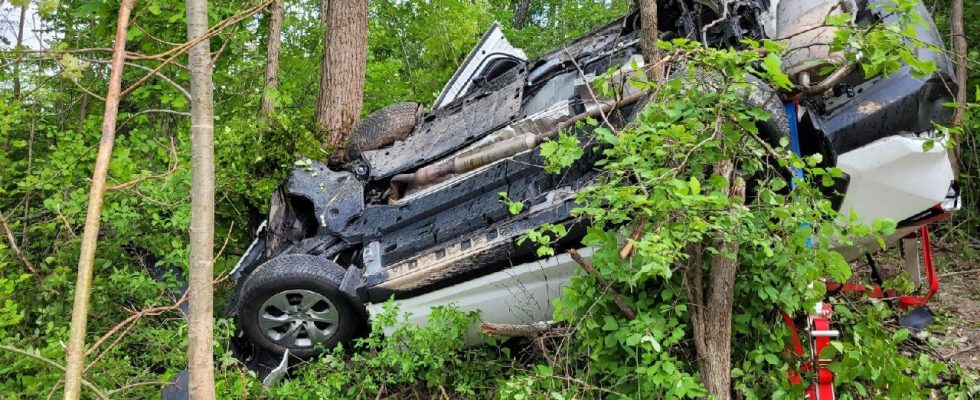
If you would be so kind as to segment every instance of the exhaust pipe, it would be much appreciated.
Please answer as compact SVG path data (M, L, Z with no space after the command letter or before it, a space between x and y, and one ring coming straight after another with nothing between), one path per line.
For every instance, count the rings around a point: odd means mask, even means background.
M610 100L599 102L600 106L574 116L558 124L550 130L540 134L527 134L498 142L469 154L462 155L419 169L414 173L397 175L391 178L389 189L389 201L396 201L402 197L402 190L407 184L426 185L439 182L450 175L468 172L497 161L537 147L542 143L554 137L559 132L566 129L583 120L593 117L636 103L648 94L644 90L624 97L618 100Z

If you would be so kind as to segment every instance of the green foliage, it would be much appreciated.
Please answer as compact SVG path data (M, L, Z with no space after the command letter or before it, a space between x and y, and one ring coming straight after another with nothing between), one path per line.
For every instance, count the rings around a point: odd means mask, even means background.
M948 128L945 134L958 144L960 168L959 182L962 193L963 205L961 210L954 214L954 219L959 224L965 225L962 230L952 230L952 234L964 239L967 243L963 248L966 256L970 259L976 260L980 258L975 247L968 244L971 239L980 236L980 210L977 206L980 197L980 152L977 152L977 148L980 143L980 86L974 86L972 101L965 106L963 123L959 126ZM980 60L975 53L971 60Z
M12 300L12 295L18 291L18 287L22 287L27 286L23 283L31 276L27 274L20 274L22 275L8 277L0 275L0 308L0 334L5 334L5 327L13 326L19 324L23 318L23 313L20 309L20 306ZM8 267L9 263L4 256L3 250L6 250L6 246L0 244L0 271L6 271Z
M397 102L412 101L425 104L432 102L475 43L492 22L489 3L485 0L469 1L457 0L405 1L384 0L370 2L369 51L365 92L365 111L369 112Z
M886 75L897 71L904 66L910 66L915 76L924 77L935 71L937 67L935 62L922 60L917 52L925 50L942 52L942 49L916 41L910 45L909 41L915 41L916 30L928 24L919 10L920 0L890 0L888 1L871 3L871 7L883 15L883 19L890 22L874 21L866 28L850 22L852 15L844 14L828 17L826 24L843 28L837 31L831 43L831 48L835 51L842 51L849 60L860 65L868 78L882 74Z
M507 205L508 210L510 214L515 215L519 214L523 210L524 206L524 201L519 201L511 200L506 192L499 192L498 194L501 198L502 202Z
M594 128L594 137L604 157L599 182L579 193L576 214L592 224L584 243L597 249L591 258L597 273L619 291L638 316L627 320L590 274L574 280L557 303L556 318L577 327L576 338L566 351L588 360L587 368L574 363L558 372L630 398L697 398L704 395L691 343L689 278L705 264L692 263L692 248L702 248L705 255L738 259L733 322L733 385L744 398L794 398L802 395L802 386L791 386L785 378L788 369L801 367L785 355L787 333L772 311L779 309L792 313L810 309L825 295L822 285L812 284L824 277L846 282L852 273L847 262L834 248L849 243L852 237L887 235L895 231L895 221L877 221L871 226L858 226L856 216L837 215L821 190L842 176L840 170L823 167L820 155L799 158L786 148L787 142L771 143L776 153L760 145L758 125L768 119L767 113L745 104L744 98L758 82L748 76L750 71L777 85L786 78L769 52L757 51L767 44L749 43L746 51L706 49L690 42L680 41L661 46L686 66L658 89L634 123L618 132ZM884 316L863 320L854 335L834 345L841 353L842 372L860 359L865 369L857 369L837 381L853 393L901 393L906 396L930 396L926 383L936 384L946 365L923 356L912 359L897 354L905 333L886 332ZM527 398L543 397L555 383L540 375L522 377L532 388L518 393ZM647 222L635 239L627 239L637 251L628 259L620 259L621 238L629 238L641 219ZM745 197L733 196L729 189L743 179L752 181ZM542 152L548 165L569 165L554 151ZM730 179L718 173L718 165L734 161L736 173ZM805 179L788 179L787 167L804 169ZM540 239L540 233L532 230L536 243L546 248L554 238ZM719 243L739 243L737 254ZM845 316L845 326L856 321Z
M748 399L800 393L786 384L785 333L771 316L773 309L803 310L824 293L808 284L826 273L845 279L850 269L829 247L846 236L888 231L889 225L842 228L816 190L841 176L837 169L820 169L819 160L793 158L783 144L775 158L748 139L766 115L741 103L749 70L784 88L788 79L779 71L774 42L746 43L753 51L713 51L684 42L666 47L692 60L688 67L714 71L707 83L673 79L633 126L617 133L592 121L583 124L604 153L602 185L582 194L579 215L594 222L587 242L603 247L593 256L596 267L640 314L627 321L590 276L577 278L559 303L558 318L579 328L559 349L565 363L511 358L508 348L462 349L462 338L474 317L449 309L435 310L426 328L403 323L392 309L376 322L371 336L357 344L355 354L340 350L300 368L295 379L267 392L233 359L229 350L230 320L216 319L217 391L221 398L373 398L379 393L459 398L543 399L700 397L704 393L691 360L689 311L678 268L684 246L719 236L742 241L738 256L743 262L736 293L734 385ZM63 363L81 230L103 109L100 101L84 91L102 95L106 90L108 52L115 32L117 1L44 0L34 2L44 23L45 54L24 53L9 42L0 45L0 207L22 251L39 272L31 275L7 246L0 244L0 341ZM187 88L189 79L180 57L122 100L109 184L102 220L87 341L90 345L137 310L173 304L178 277L186 271L189 206L189 100L172 82ZM278 110L264 126L257 122L268 18L261 13L211 39L215 55L217 238L223 249L215 269L223 277L247 246L271 193L297 159L325 159L310 131L318 83L323 31L318 17L321 0L287 2L278 88L271 92ZM519 0L371 1L364 114L399 101L431 102L476 41L495 19L512 41L532 58L625 13L630 0L531 1L525 28L513 23ZM87 377L106 391L144 382L168 381L186 367L186 322L175 309L125 325L92 353ZM874 318L860 326L861 337L847 336L839 363L871 359L845 386L855 394L860 383L870 394L945 380L944 393L953 399L969 391L969 383L949 381L962 373L910 357L891 361L893 334L881 327L894 317L869 309ZM875 31L856 26L836 43L870 73L889 73L904 62L926 72L930 66L911 58L900 40L915 21L911 13L895 28ZM140 1L126 45L133 54L157 55L186 40L183 0ZM45 399L59 384L63 373L21 356L0 352L0 396L11 399ZM559 172L583 155L584 137L565 133L542 146L548 171ZM713 162L742 155L738 175L758 184L744 207L722 192L729 182L712 172ZM522 240L545 256L566 227L549 225L528 233ZM620 261L616 249L640 216L648 221L631 260ZM964 127L951 129L961 143L976 143L980 112L971 104ZM208 1L211 24L239 12L246 4L239 1ZM977 152L966 152L963 187L976 192ZM809 168L806 179L794 188L777 170L789 165ZM114 396L121 398L156 398L159 386L136 386ZM970 43L979 42L980 10L967 7ZM976 237L978 195L967 195L964 212ZM122 76L126 85L137 82L147 71L129 64ZM525 204L502 197L512 213L522 212ZM886 364L901 372L900 376L876 374ZM227 297L231 285L220 280L215 292ZM15 73L23 89L19 99L11 91ZM150 69L159 62L134 58L130 62ZM928 373L917 379L904 372L921 368ZM902 0L894 3L898 14L912 3ZM718 114L732 117L714 125Z
M540 145L539 150L541 156L545 158L545 163L544 168L546 172L555 174L570 166L584 154L584 150L580 144L577 136L566 133L561 133L556 140L550 140ZM592 126L596 126L597 122L593 119L589 119L587 123Z
M564 225L556 224L544 224L542 226L529 230L517 240L517 245L520 246L528 243L536 246L536 253L538 257L551 256L555 256L555 251L551 246L553 242L567 235L567 229Z
M739 242L740 276L736 285L735 352L739 373L734 382L747 395L788 389L782 379L774 378L774 371L784 368L781 331L770 326L777 322L760 317L775 306L791 311L806 309L823 295L822 288L809 284L828 272L836 279L847 280L851 271L841 256L830 247L847 239L829 204L815 186L829 170L815 170L818 159L801 160L792 156L788 149L777 148L779 158L773 160L751 136L758 135L757 124L769 117L742 101L754 82L748 75L760 58L758 51L710 50L682 40L667 47L675 58L685 59L686 70L663 85L632 125L616 133L596 129L596 137L603 154L601 181L579 193L576 214L592 222L585 244L598 247L592 259L598 273L626 294L628 304L639 312L635 320L623 319L611 301L598 293L593 279L588 276L575 280L558 304L560 319L571 322L581 320L577 346L588 350L592 379L629 397L654 398L696 398L704 395L689 345L689 298L683 284L691 272L678 267L688 262L686 249L704 242L706 253L734 257L723 248L710 245L715 238ZM628 260L619 259L619 237L626 237L640 218L650 222L634 242L636 254ZM755 191L749 199L725 194L735 180L753 178ZM808 168L807 180L796 180L793 192L780 171L789 165ZM739 177L725 179L714 167L727 160L737 160ZM698 96L684 96L684 92L697 92Z
M501 374L506 359L495 362L499 355L490 348L465 348L465 338L470 327L479 320L475 313L464 313L452 307L434 307L424 327L408 322L408 316L399 312L392 302L388 302L372 322L371 333L368 337L358 340L351 353L338 348L303 368L300 375L268 392L271 399L374 399L381 394L398 398L400 393L414 393L425 398L438 398L450 395L463 398L490 398L494 389L490 384Z
M0 206L23 252L39 273L24 281L25 269L6 247L0 248L0 342L36 352L63 363L81 230L103 110L102 102L82 91L105 95L109 53L98 50L112 47L118 1L45 0L38 3L45 26L46 54L22 53L9 42L0 42L0 163ZM171 273L161 282L151 278L161 270L186 276L189 209L189 99L173 84L189 87L185 58L160 69L161 78L151 79L121 100L116 142L109 174L109 186L120 186L107 192L95 269L88 344L139 309L172 304L179 280ZM264 126L256 123L264 65L268 18L261 13L211 39L214 55L217 243L226 246L215 264L216 278L225 275L248 245L272 192L298 159L326 159L310 132L318 82L324 32L317 17L322 1L287 2L281 49L279 87L271 93L278 111ZM401 100L431 101L492 20L489 3L455 0L423 2L371 1L365 113ZM122 328L89 357L90 362L105 350L86 375L106 391L137 382L169 380L186 367L186 325L175 310L142 318L129 329ZM127 40L127 51L148 55L159 54L186 40L183 0L152 0L138 4ZM60 372L10 354L0 353L0 398L45 398L62 376ZM219 338L218 398L241 398L244 387L253 392L257 383L230 360L226 339ZM216 23L245 8L246 2L209 0L210 22ZM123 72L124 87L137 81L151 68L159 61L133 59ZM232 288L226 281L218 283L216 311L223 309ZM125 393L128 398L153 398L160 387L144 386ZM24 93L18 100L9 89L16 72ZM7 67L18 57L17 69Z
M573 38L580 36L625 14L631 4L631 0L582 0L574 1L552 0L538 0L530 1L526 26L518 28L514 23L520 0L490 0L493 16L497 21L502 23L504 31L509 41L517 47L524 49L528 57L535 58Z
M888 306L881 302L875 302L861 309L853 309L843 306L835 307L836 316L841 324L848 327L843 340L833 342L826 352L828 357L836 358L829 368L835 373L835 381L843 394L842 398L932 398L927 388L938 387L950 368L944 363L930 359L925 353L911 358L900 352L901 345L908 340L910 332L903 328L897 329L889 328L888 323L894 316Z

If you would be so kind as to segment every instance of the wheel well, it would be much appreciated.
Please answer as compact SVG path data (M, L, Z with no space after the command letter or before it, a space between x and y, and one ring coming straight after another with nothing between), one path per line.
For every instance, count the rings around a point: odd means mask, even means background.
M312 237L316 235L318 227L314 203L310 199L304 196L295 194L288 194L288 200L289 206L296 219L301 225L298 227L302 236L299 239Z

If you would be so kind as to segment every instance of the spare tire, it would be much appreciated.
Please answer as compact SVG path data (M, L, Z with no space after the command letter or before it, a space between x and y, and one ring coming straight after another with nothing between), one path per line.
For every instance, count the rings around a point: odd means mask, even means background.
M396 141L405 139L410 136L419 119L421 108L418 103L406 102L388 106L374 112L362 121L350 137L347 147L348 158L355 158L364 151L375 150L390 145Z

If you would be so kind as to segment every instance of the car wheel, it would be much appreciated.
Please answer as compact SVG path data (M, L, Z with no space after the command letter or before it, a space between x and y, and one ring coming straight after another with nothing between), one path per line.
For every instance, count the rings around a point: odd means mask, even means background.
M405 139L411 134L418 121L420 114L420 105L412 102L407 102L391 105L374 112L361 122L354 132L350 136L347 148L348 157L355 157L364 151L375 150L390 145L396 141Z
M757 77L749 75L746 79L748 84L752 87L746 95L745 104L751 107L764 110L770 115L767 120L757 122L759 130L760 137L774 147L779 145L780 139L784 137L788 138L790 134L788 117L783 104L776 89L766 83Z
M310 358L340 343L349 343L354 337L363 322L361 317L339 289L345 271L342 267L326 259L310 255L286 255L272 259L260 266L248 276L241 291L238 319L239 326L250 341L262 348L277 354L283 354L287 348L291 355L301 358Z

